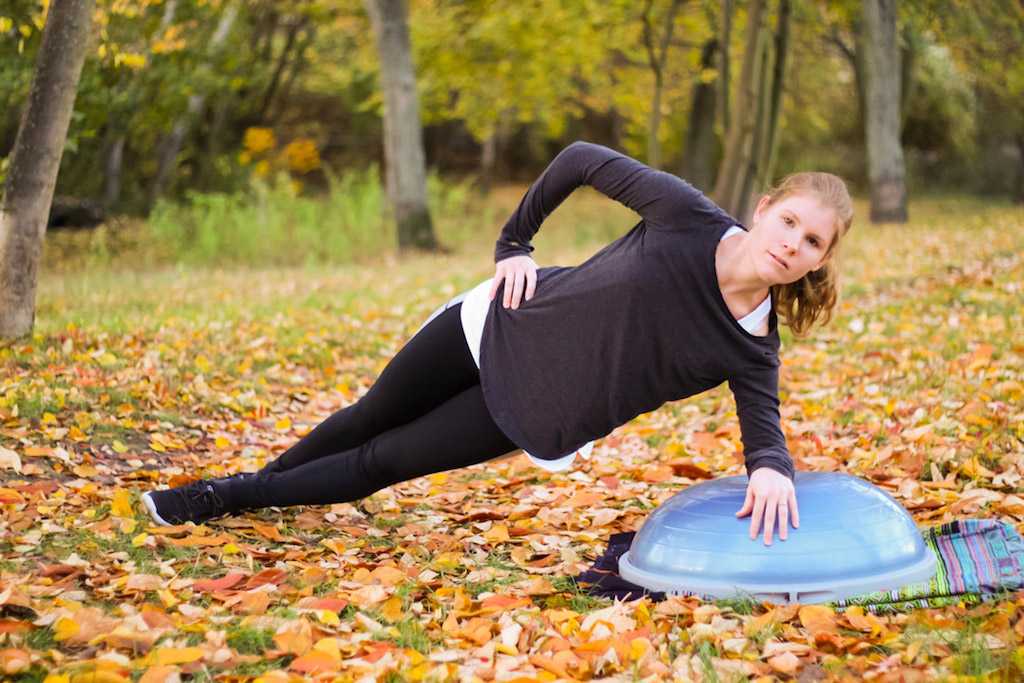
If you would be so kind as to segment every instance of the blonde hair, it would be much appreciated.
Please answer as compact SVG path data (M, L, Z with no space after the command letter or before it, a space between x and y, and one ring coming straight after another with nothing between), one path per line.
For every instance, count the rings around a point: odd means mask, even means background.
M826 252L828 259L819 269L810 271L797 281L788 284L774 285L770 288L772 300L777 313L797 337L804 336L816 321L823 325L830 321L838 296L838 250L841 239L851 228L853 217L852 201L845 183L839 176L824 172L800 172L786 175L780 183L766 192L769 198L768 207L793 194L809 194L818 199L823 206L834 210L836 217L836 232Z

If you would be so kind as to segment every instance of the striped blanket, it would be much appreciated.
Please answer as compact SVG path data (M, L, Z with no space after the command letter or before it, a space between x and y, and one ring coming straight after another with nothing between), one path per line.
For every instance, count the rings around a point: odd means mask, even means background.
M922 533L926 545L937 557L937 571L929 581L909 584L897 589L864 594L826 604L837 610L853 605L861 605L865 610L877 613L904 611L919 607L940 607L952 605L971 605L986 601L1004 598L1024 588L1024 540L1009 523L987 519L955 520L926 529ZM606 551L591 568L574 578L586 593L597 596L629 600L647 596L656 602L665 599L664 593L647 590L618 576L618 559L629 547L635 531L612 534Z

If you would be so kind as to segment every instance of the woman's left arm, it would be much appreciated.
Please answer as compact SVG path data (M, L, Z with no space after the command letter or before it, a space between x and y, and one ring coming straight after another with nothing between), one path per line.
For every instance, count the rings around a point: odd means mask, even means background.
M799 514L793 482L795 471L780 425L777 366L766 365L751 369L730 378L728 383L735 397L744 448L745 462L749 481L743 506L736 514L741 517L751 514L750 538L754 539L764 521L764 542L770 545L777 518L780 538L786 540L790 519L795 529L799 527Z

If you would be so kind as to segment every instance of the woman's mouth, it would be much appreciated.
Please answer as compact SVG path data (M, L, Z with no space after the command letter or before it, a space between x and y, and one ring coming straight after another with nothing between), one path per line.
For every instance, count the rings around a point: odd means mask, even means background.
M774 255L769 252L770 256L784 269L788 269L788 267L786 263Z

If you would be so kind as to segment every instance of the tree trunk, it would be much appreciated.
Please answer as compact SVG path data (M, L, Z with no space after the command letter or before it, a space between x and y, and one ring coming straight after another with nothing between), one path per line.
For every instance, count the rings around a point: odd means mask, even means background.
M664 32L657 46L655 45L654 32L651 15L654 0L647 0L642 16L643 24L643 37L648 56L648 62L654 76L655 83L652 98L652 107L649 120L647 155L647 165L658 169L661 162L660 156L661 152L659 136L661 117L661 104L664 86L663 80L668 50L673 32L675 17L682 0L673 0L666 15Z
M262 99L262 103L259 108L258 118L265 123L268 119L268 115L273 99L276 94L293 49L295 47L298 34L305 27L305 19L293 19L286 32L286 41L278 58L269 83Z
M713 194L715 202L726 211L737 217L742 203L740 194L744 186L743 178L753 152L751 146L757 124L756 115L758 90L756 82L761 52L758 46L761 32L761 17L763 9L763 0L752 0L748 8L746 46L735 104L726 138L725 153Z
M725 137L728 133L730 122L730 90L731 86L730 69L732 20L734 5L733 0L722 0L722 22L720 38L719 64L718 103L719 116L721 117L721 128Z
M1016 190L1014 198L1015 203L1024 205L1024 131L1016 136L1016 142L1018 150L1018 173L1016 186Z
M704 82L699 79L693 89L693 99L680 174L685 179L695 186L705 191L714 183L713 161L715 137L714 130L717 96L715 82ZM703 45L701 59L701 71L714 67L718 44L716 38L711 38Z
M0 339L12 339L29 334L33 328L37 275L48 217L87 46L94 0L53 0L49 9L27 103L12 152L3 202L0 206Z
M773 57L768 27L763 27L760 33L757 46L759 53L759 71L757 81L756 106L754 116L755 123L751 139L749 153L741 169L734 216L738 217L744 224L750 225L752 210L751 194L754 190L755 180L759 177L761 169L759 165L766 137L770 104L769 100L772 88Z
M774 58L767 115L765 123L765 134L758 165L759 186L764 187L774 182L774 170L777 147L777 135L789 42L790 10L790 0L780 0L778 17L774 43Z
M387 189L397 224L399 250L415 249L438 250L439 245L435 237L426 198L426 167L415 74L407 20L407 6L405 0L363 0L375 33L380 66L380 76L384 99L383 127Z
M124 133L115 128L116 132L112 135L107 148L104 169L104 186L103 207L109 213L119 200L122 186L123 153L126 139Z
M864 25L865 29L864 58L866 81L866 136L871 203L870 218L872 222L904 222L908 221L904 158L900 140L900 56L896 38L896 13L895 0L864 0Z
M149 196L148 209L152 209L156 201L163 193L177 165L177 158L189 130L203 109L206 101L206 93L198 92L189 97L186 113L177 119L170 132L159 146L157 171L152 183ZM233 3L226 7L209 44L210 53L216 52L225 41L238 14L238 3Z

